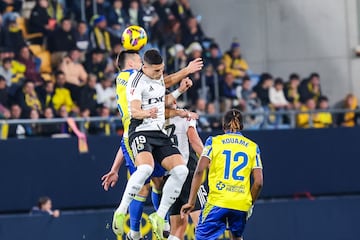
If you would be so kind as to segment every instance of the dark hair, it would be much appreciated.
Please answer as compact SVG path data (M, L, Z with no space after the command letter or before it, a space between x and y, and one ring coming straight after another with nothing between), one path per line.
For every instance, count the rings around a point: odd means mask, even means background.
M244 82L245 81L251 81L250 77L247 75L244 76L242 81Z
M116 61L116 65L120 71L121 70L125 68L124 67L126 60L129 55L135 54L139 55L140 54L136 51L132 50L128 50L124 51L121 51L118 55Z
M324 95L320 96L318 99L318 103L325 101L329 102L328 101L328 97Z
M318 73L314 72L312 73L311 74L309 78L310 79L314 78L315 77L320 78L320 75Z
M296 73L292 73L291 75L290 73L289 79L290 81L295 79L296 80L300 80L300 76Z
M42 196L44 197L40 197L38 201L38 206L41 211L41 208L44 204L50 200L50 198L46 196Z
M243 117L240 111L236 109L232 109L225 113L223 120L223 129L226 131L235 132L239 131L243 129Z
M11 63L12 62L12 58L4 58L2 61L3 64L7 63Z
M6 81L5 77L1 75L0 76L0 81Z
M63 17L60 22L61 24L66 21L71 21L71 19L67 17Z
M275 85L281 84L282 86L284 83L284 82L282 78L279 77L275 79L274 84Z
M269 79L273 79L273 76L269 73L262 73L260 76L260 81L259 82L263 83L265 81Z
M55 72L55 77L58 77L60 75L64 75L64 72L60 70L59 70Z
M147 50L144 55L144 62L145 62L151 65L156 64L156 65L159 64L163 63L163 59L158 50L154 49L149 49L151 50Z

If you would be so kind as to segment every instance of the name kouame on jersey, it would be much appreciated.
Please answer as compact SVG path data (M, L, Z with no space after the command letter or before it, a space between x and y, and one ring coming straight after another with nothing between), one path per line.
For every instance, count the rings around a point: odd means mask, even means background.
M256 168L262 168L262 164L260 154L260 150L257 144L244 136L240 133L228 133L214 137L209 137L206 142L202 155L208 158L211 162L208 178L209 189L208 202L213 205L220 207L244 211L248 211L252 204L252 200L250 188L250 178L252 170Z
M154 107L158 109L157 116L156 118L146 118L142 120L131 118L130 128L130 132L135 131L135 132L142 131L163 131L165 122L165 86L163 76L161 79L157 80L152 79L147 76L140 70L137 74L133 74L130 78L126 90L126 95L129 104L128 106L129 110L131 101L136 100L140 100L142 104L141 106L143 110L148 110Z
M194 127L196 130L196 120L190 120L190 121L185 118L182 118L178 116L167 119L167 123L165 128L168 132L168 134L171 138L173 142L177 145L180 152L182 156L186 163L187 164L190 156L196 158L196 155L190 146L188 137L187 132L190 127Z
M126 87L128 83L128 81L131 75L134 74L136 75L137 71L132 69L130 70L126 70L119 72L116 78L116 91L117 105L120 115L121 113L121 118L124 130L123 137L128 137L128 132L130 124L130 114L128 108L128 103L126 95Z

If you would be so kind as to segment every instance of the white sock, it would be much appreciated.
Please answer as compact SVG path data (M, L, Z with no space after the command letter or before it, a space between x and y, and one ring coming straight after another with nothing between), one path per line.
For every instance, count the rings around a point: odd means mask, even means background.
M166 239L171 240L179 240L181 239L173 235L168 235L170 236Z
M147 178L149 178L153 171L153 167L147 164L143 164L143 165L138 166L136 171L131 175L129 179L120 204L116 211L117 212L121 213L126 214L128 207L130 203L143 186Z
M130 231L130 236L133 240L137 240L141 238L141 236L140 232L135 231L131 230Z
M170 176L167 180L164 186L162 191L163 193L159 207L157 211L157 213L161 218L165 219L165 217L168 211L171 206L176 200L178 196L179 196L183 185L189 172L187 167L184 165L179 165L170 170Z

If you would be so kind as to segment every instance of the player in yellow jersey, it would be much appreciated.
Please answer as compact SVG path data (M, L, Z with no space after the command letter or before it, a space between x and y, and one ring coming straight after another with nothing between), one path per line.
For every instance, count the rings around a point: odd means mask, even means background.
M113 187L118 179L118 171L124 159L125 159L126 165L131 175L136 169L136 168L130 146L128 140L128 133L130 122L130 114L128 108L128 102L126 98L126 88L128 80L133 73L136 73L141 68L142 64L141 58L138 52L127 50L120 53L117 59L117 64L121 72L117 75L116 82L116 90L118 107L121 117L124 129L123 137L113 165L110 171L102 177L104 189L108 190L109 186ZM135 198L131 203L129 207L130 217L130 232L127 237L127 239L140 239L140 222L144 203L149 193L149 186L150 178L146 182L146 186L142 188ZM177 83L189 74L193 73L202 69L203 63L201 57L189 63L187 67L178 72L165 77L165 86L168 87ZM166 171L159 165L155 164L155 168L152 177L156 189L160 189L161 181L156 177L162 177ZM122 235L122 229L115 228L113 223L113 230L118 235ZM178 111L178 113L183 114L187 112L182 111ZM114 215L114 221L116 218L116 212ZM169 115L178 114L173 112ZM193 116L192 114L188 113L189 115ZM182 117L188 117L187 115Z
M200 186L204 170L209 167L208 183L209 187L208 201L201 213L198 225L196 231L196 240L205 240L217 239L224 231L228 225L232 238L241 240L245 225L252 212L252 207L259 195L263 184L262 164L260 156L260 150L256 143L242 135L240 131L243 129L243 118L240 111L234 109L229 111L224 115L223 124L224 134L213 137L209 137L206 142L202 155L199 161L193 178L189 200L187 204L183 205L181 212L183 216L188 213L194 206L199 186ZM251 175L253 178L253 184L251 185L250 181Z

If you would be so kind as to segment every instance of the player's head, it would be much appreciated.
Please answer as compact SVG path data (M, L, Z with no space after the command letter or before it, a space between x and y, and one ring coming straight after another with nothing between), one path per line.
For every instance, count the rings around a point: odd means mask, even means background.
M46 196L42 197L40 197L38 201L38 208L41 210L46 211L51 210L52 206L52 203L50 198Z
M124 51L121 51L117 57L116 62L116 66L117 66L119 70L123 71L124 70L134 69L139 70L141 67L142 63L141 58L138 52L133 50L128 50Z
M162 75L164 70L164 66L163 59L159 52L155 49L151 49L146 51L143 58L144 58L143 72L149 77L153 79L160 79Z
M236 109L232 109L225 113L223 120L223 127L224 131L237 132L242 130L243 128L243 117L240 111Z

